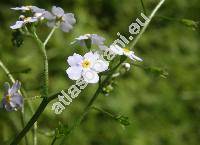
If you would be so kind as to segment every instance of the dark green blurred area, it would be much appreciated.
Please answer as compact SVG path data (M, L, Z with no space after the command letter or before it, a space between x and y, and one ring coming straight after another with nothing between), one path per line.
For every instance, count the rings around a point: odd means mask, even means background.
M169 75L167 78L163 78L158 75L153 75L142 69L137 67L132 67L131 71L116 81L117 85L112 93L108 96L101 95L98 99L95 105L105 109L114 114L122 114L129 117L131 124L125 128L105 115L94 110L91 111L83 122L68 138L66 144L93 145L199 145L200 139L200 45L199 28L195 30L176 20L185 18L195 21L199 21L200 7L200 0L168 0L159 11L135 48L136 54L144 59L142 65L160 68L167 71ZM74 13L76 17L77 22L72 32L65 34L58 29L50 41L47 47L49 59L50 79L50 92L55 93L67 88L75 82L70 81L65 72L67 66L66 61L67 57L75 52L82 52L81 48L70 45L74 38L82 34L89 33L97 33L107 38L107 45L117 38L117 32L128 36L128 26L138 18L143 10L139 0L53 0L49 1L45 0L28 0L24 1L14 0L0 0L0 58L12 72L18 72L28 68L32 70L27 73L13 73L14 77L22 82L23 87L28 91L29 98L40 94L42 69L43 61L39 50L36 43L29 38L25 38L24 44L19 48L13 47L11 41L11 29L8 27L15 22L20 13L10 10L11 7L23 5L33 5L50 10L52 5L61 6L65 11ZM43 132L52 132L58 125L59 121L70 126L81 113L89 100L93 94L96 87L95 85L89 85L73 102L61 115L55 115L51 108L50 103L38 121L38 145L48 145L52 142L52 137L45 136ZM11 141L16 134L22 129L18 112L9 113L2 110L0 112L0 145L4 145ZM157 0L144 0L145 6L149 15L159 1ZM1 97L3 94L3 83L9 80L2 70L0 70L0 89ZM38 32L43 41L50 30L43 25ZM26 121L28 121L32 115L25 105ZM41 100L38 99L30 101L36 109ZM30 144L32 145L32 134L30 130L28 135ZM165 17L171 18L170 20Z

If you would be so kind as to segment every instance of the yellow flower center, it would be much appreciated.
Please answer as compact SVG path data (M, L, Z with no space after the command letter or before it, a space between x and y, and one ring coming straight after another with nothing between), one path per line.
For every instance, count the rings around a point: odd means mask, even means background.
M11 99L11 95L10 97L9 95L5 97L7 103L10 103Z
M131 51L129 49L125 48L123 48L123 51L126 53L130 53Z
M82 63L82 67L85 68L89 68L91 66L91 62L88 60L84 60Z
M31 19L31 17L28 17L24 19L24 22L29 22Z

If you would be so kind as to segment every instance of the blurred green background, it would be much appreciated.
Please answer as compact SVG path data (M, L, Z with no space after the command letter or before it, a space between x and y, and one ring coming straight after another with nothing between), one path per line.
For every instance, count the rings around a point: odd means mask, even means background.
M199 145L200 139L200 45L199 28L191 22L186 22L182 19L189 19L195 21L199 21L200 7L200 0L166 0L166 2L159 11L137 45L134 50L136 54L144 59L143 65L154 69L144 69L137 67L132 67L131 71L118 79L114 91L107 96L102 94L98 99L95 105L109 111L114 114L122 114L129 117L130 125L125 127L103 114L92 109L83 122L68 138L66 144L93 145ZM13 47L11 40L12 36L9 26L15 22L20 13L10 10L11 7L26 5L33 5L50 10L52 5L61 6L67 12L72 12L76 15L77 22L73 30L69 33L64 33L59 30L54 34L47 47L49 59L50 79L50 92L53 93L66 89L74 83L66 75L65 71L67 67L66 61L67 57L75 52L80 52L80 47L70 45L74 38L82 34L89 33L96 33L105 36L108 45L117 38L117 32L128 36L128 27L143 11L140 0L32 0L0 0L0 58L13 73L14 77L22 82L23 87L27 90L29 98L40 94L42 66L43 61L39 50L36 43L31 38L25 38L23 45L19 48ZM49 145L53 137L44 134L51 134L58 125L59 121L70 126L81 113L94 92L96 85L89 85L73 102L61 115L55 115L51 108L52 103L50 103L38 121L38 145ZM19 112L7 112L0 109L0 145L5 145L10 142L13 138L22 128L19 115ZM145 7L148 15L159 1L157 0L144 0ZM1 98L3 95L3 83L9 80L0 68L0 90ZM50 29L43 25L38 32L43 41L50 30ZM35 110L42 99L28 100L33 105ZM25 103L26 121L30 120L31 114ZM169 72L167 78L163 78L159 73L159 69ZM28 136L30 144L32 144L32 134L30 130ZM27 69L31 69L26 73L17 73Z

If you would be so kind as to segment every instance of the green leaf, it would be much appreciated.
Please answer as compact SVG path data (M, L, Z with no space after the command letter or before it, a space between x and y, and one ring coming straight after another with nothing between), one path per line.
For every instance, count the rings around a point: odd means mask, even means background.
M194 30L198 29L199 25L199 22L194 21L189 19L181 19L180 22L181 23L185 25L187 27L189 27L193 29Z
M65 125L60 122L59 123L59 124L57 128L55 130L55 134L56 138L61 138L59 137L66 136L68 134L69 130L69 129L68 125Z
M30 72L31 72L31 68L27 68L25 69L16 71L12 71L11 74L23 73L26 74Z
M129 118L125 116L121 115L119 115L115 117L115 120L119 122L121 124L125 126L126 126L130 125Z
M167 78L168 74L168 72L160 68L154 67L145 67L142 69L144 69L146 73L153 76L154 77L158 77Z

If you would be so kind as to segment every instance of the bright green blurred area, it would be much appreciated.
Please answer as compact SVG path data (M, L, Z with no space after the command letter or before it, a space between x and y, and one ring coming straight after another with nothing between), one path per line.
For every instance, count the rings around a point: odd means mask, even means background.
M200 141L200 45L199 28L195 30L178 21L181 19L190 19L199 22L200 4L199 0L167 0L154 19L136 46L134 50L136 54L144 59L142 65L159 68L167 71L169 75L166 79L137 67L132 67L131 71L117 80L117 84L114 90L109 96L101 95L98 99L95 105L105 109L114 114L122 114L129 117L131 124L124 128L118 123L107 116L92 109L83 122L68 138L66 144L93 145L198 145ZM128 36L128 27L143 12L140 0L54 0L50 1L32 0L20 1L8 0L4 0L0 2L0 58L12 72L18 72L28 68L32 70L27 73L13 73L14 77L22 82L23 87L27 90L29 98L39 95L42 82L41 77L43 68L42 67L43 63L41 54L35 42L29 38L25 38L24 44L19 48L13 47L11 41L11 29L8 27L16 21L20 13L10 10L11 7L23 5L35 5L42 8L49 9L54 5L61 6L65 11L74 13L76 17L77 22L73 30L67 34L57 30L47 46L49 60L50 78L50 93L53 94L67 88L75 82L69 80L65 72L67 66L66 61L67 57L75 52L83 52L80 47L70 45L74 38L82 34L89 33L97 33L107 38L107 45L117 38L117 32ZM38 145L49 145L54 137L45 136L44 132L51 133L58 125L59 121L70 126L81 113L94 92L96 85L89 85L73 102L61 115L55 115L51 108L52 103L50 103L38 121ZM13 138L22 128L20 120L19 112L7 112L0 109L0 145L5 145L10 142ZM159 1L157 0L143 0L148 14L150 13ZM3 82L10 81L0 68L0 91L2 97L3 95ZM43 25L38 32L42 40L44 40L50 29ZM35 111L41 100L29 100ZM25 103L26 123L32 115ZM30 145L33 145L32 132L30 131L28 135ZM23 140L20 144L24 144Z

